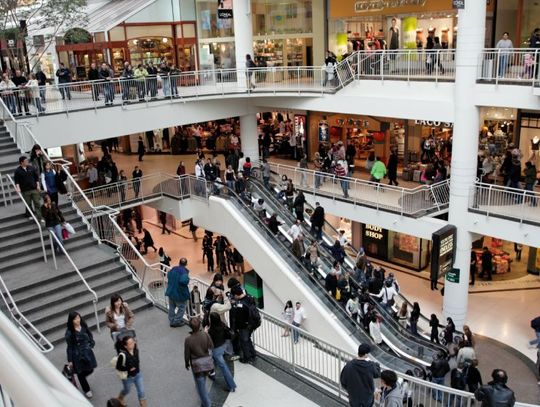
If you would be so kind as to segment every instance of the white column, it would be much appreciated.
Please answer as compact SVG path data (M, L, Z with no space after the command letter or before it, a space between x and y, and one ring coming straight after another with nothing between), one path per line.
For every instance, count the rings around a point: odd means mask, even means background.
M245 157L250 157L251 161L255 161L259 160L258 130L257 125L257 119L255 114L249 114L240 117L241 150Z
M479 1L466 1L464 10L459 10L458 27L459 33L456 54L455 104L455 121L454 125L451 170L449 222L457 227L457 247L454 267L460 270L460 276L459 283L445 281L444 315L453 319L457 327L461 328L465 322L467 313L470 257L472 241L472 234L468 232L468 210L469 194L476 178L476 172L478 148L478 134L480 122L479 109L474 103L469 91L475 87L477 72L478 57L484 46L486 11L485 2Z
M245 68L245 58L246 54L250 54L253 58L253 35L251 5L251 0L233 0L233 18L235 37L236 68ZM241 83L245 85L245 81Z

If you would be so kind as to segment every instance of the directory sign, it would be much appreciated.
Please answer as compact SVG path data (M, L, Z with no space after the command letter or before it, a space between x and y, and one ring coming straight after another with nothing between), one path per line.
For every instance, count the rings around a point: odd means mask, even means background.
M436 281L441 277L452 271L452 269L455 257L456 245L456 227L452 225L448 225L432 234L431 272L431 280Z

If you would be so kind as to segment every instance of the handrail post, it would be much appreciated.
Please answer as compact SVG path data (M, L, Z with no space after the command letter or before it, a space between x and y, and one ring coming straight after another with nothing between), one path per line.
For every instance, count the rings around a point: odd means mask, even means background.
M54 244L52 234L54 232L49 231L49 239L51 247L51 251L53 259L55 270L58 270L56 258L56 251L54 247Z
M538 68L536 63L533 63L533 72L532 79L533 87L535 86L536 78L536 76L540 71ZM538 61L538 49L535 50L534 60L535 62Z
M499 79L499 75L500 57L500 52L501 54L500 48L497 52L496 61L495 77L496 78L495 81L496 85L498 85Z
M384 60L385 52L383 49L380 54L380 69L381 81L385 82L384 81Z
M487 210L486 217L488 217L489 219L490 213L491 202L492 186L494 185L490 184L488 191L488 201L486 207L487 205ZM478 191L478 184L476 187Z
M297 70L297 80L298 92L299 96L301 94L300 81L300 68L298 65Z
M411 52L409 49L408 53L407 64L407 82L410 82L410 78L411 64Z
M436 64L435 69L436 74L435 79L436 84L438 84L439 74L440 54L440 50L437 50L436 53L436 57L435 61L431 61L435 64Z
M100 325L100 324L98 316L97 301L94 299L93 301L95 317L96 321L96 326L99 334L100 332L101 334Z

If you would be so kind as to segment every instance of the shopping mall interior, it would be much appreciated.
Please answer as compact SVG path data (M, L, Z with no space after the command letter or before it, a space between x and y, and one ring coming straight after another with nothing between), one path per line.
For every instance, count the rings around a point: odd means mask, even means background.
M0 406L89 406L389 406L540 406L540 189L540 6L534 0L412 0L390 1L358 0L81 0L79 5L62 0L66 8L45 12L30 1L10 6L5 21L24 15L5 25L0 43L2 78L0 85L0 363Z

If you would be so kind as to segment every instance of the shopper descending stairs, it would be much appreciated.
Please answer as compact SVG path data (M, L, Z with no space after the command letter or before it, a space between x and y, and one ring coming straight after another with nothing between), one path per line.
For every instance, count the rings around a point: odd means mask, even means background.
M42 233L46 248L47 260L45 263L38 226L35 221L26 217L24 205L9 182L7 175L11 177L18 164L18 159L23 153L16 146L3 125L0 129L0 166L2 186L0 191L0 250L2 257L0 264L0 274L20 311L53 345L64 341L66 319L69 311L76 310L87 320L91 329L96 327L93 300L93 296L88 290L66 256L61 253L56 255L57 270L54 265L49 235L45 226L41 223ZM65 240L63 246L89 285L96 293L98 297L97 309L99 313L100 324L104 323L104 311L112 294L119 292L135 312L151 305L113 249L105 244L99 244L74 207L61 195L59 207L65 219L74 229L75 233ZM4 206L4 193L9 204Z

